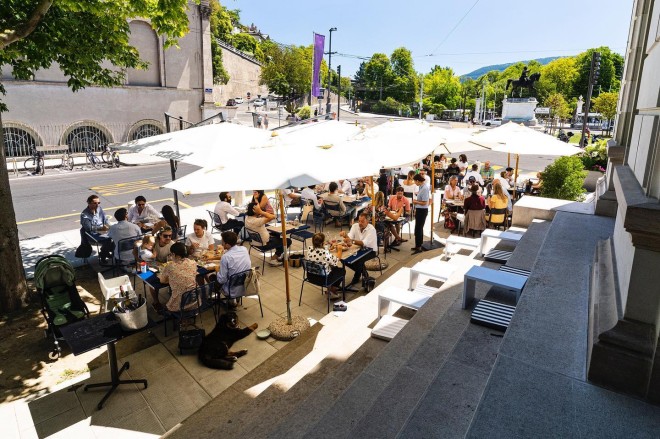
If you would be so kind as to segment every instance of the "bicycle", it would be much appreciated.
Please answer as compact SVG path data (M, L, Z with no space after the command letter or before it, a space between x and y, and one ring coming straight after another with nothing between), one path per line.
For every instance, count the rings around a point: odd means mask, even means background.
M43 175L45 171L44 153L39 151L38 152L36 148L32 148L31 156L25 160L24 165L25 170L34 175Z
M61 161L61 168L71 171L73 170L74 165L74 161L73 157L70 153L69 150L65 150L63 153Z
M101 155L102 161L110 165L110 167L119 167L120 164L119 159L119 153L112 150L109 144L106 144Z
M96 156L90 147L86 147L85 149L86 159L86 164L87 164L92 167L92 168L97 169L101 168L101 158L100 160L98 156Z

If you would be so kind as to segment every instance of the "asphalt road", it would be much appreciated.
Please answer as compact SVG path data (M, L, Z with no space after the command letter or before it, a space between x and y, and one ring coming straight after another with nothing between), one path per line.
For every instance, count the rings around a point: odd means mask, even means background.
M136 166L84 171L77 168L72 172L60 172L56 169L48 169L44 176L29 176L23 173L18 177L11 177L10 182L20 239L27 239L73 229L79 227L79 214L86 206L86 198L92 193L99 194L103 209L111 216L117 208L124 207L138 195L142 195L159 210L165 204L173 205L173 191L159 188L171 180L169 164L158 165ZM488 151L471 151L466 153L469 161L483 161L489 160L496 170L506 167L508 163L507 154ZM520 165L521 173L534 173L543 169L554 160L554 157L542 156L521 156ZM340 117L341 121L352 122L356 121L369 127L375 126L389 119L387 116L357 115L342 110ZM180 207L196 206L217 201L217 194L204 194L184 197L179 195ZM251 123L251 115L246 111L248 107L244 104L239 107L238 119L243 123ZM198 168L180 162L176 176L183 176ZM268 113L271 120L270 128L277 127L275 110ZM511 166L515 166L515 157L511 157Z
M93 193L99 194L103 210L111 216L117 208L124 207L138 195L143 195L158 211L165 204L173 205L173 191L159 187L171 180L169 164L156 165L137 166L85 171L76 170L64 173L49 169L44 176L29 176L25 175L11 179L10 183L18 227L20 240L73 229L79 227L79 214L86 206L86 198ZM184 197L179 196L180 206L198 206L208 202L217 202L217 194L204 194ZM182 176L199 168L180 163L176 176Z

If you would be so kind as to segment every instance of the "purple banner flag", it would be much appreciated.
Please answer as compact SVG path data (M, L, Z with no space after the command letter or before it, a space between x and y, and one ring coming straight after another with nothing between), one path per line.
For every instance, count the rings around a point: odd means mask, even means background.
M312 95L316 97L320 96L320 72L321 64L324 53L324 45L325 37L326 36L314 33L314 38L313 66L312 79Z

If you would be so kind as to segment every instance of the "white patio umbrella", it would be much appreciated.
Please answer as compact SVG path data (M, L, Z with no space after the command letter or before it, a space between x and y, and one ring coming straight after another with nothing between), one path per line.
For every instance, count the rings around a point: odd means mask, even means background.
M519 155L541 155L568 156L580 153L582 150L576 146L572 146L553 137L520 124L510 122L493 129L474 135L470 141L481 145L492 146L493 151L505 152L513 154L516 154L516 161L514 177L514 183L517 182L519 159Z

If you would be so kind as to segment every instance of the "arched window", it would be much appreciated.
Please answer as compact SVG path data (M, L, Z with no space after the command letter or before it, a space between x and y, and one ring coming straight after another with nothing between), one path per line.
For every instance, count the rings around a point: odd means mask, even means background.
M6 157L20 157L29 156L32 152L33 148L42 143L37 134L31 129L16 124L6 123L3 126L3 132L5 147L5 153Z
M76 153L80 153L85 152L88 147L94 151L101 151L104 145L112 142L112 137L108 131L103 127L92 122L81 122L69 127L63 138L63 143L69 145L70 151Z
M149 64L148 70L128 69L127 74L127 81L129 86L153 86L157 87L161 86L160 69L159 40L157 35L149 23L139 20L134 20L129 23L130 31L129 43L138 50L141 59Z
M162 125L159 121L146 119L138 122L132 126L128 133L127 140L136 140L157 135L163 134L164 130Z

